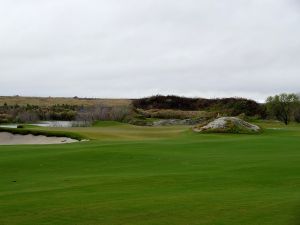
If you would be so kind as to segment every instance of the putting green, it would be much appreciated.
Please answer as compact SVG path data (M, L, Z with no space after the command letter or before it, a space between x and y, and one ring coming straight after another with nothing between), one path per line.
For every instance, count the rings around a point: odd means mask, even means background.
M283 126L278 123L260 123L265 129L264 134L254 135L203 134L194 133L186 126L165 127L139 127L123 124L104 122L90 128L42 128L48 130L69 131L80 134L91 139L91 141L64 145L36 145L0 146L0 225L150 225L300 225L300 125Z

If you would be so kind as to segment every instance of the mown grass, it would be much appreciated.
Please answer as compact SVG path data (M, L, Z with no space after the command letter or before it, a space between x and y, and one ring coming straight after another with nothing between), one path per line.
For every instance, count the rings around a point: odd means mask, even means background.
M0 146L0 224L7 225L45 225L102 225L229 225L300 225L300 126L295 124L288 127L275 123L259 122L265 129L264 133L259 135L200 134L194 133L187 127L182 126L170 127L137 127L129 125L105 122L96 124L94 127L65 129L43 128L48 130L77 132L94 140L87 142L61 145L25 146Z

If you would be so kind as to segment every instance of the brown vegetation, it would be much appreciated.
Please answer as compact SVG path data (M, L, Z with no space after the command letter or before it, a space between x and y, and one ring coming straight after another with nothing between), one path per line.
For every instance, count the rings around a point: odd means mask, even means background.
M215 114L204 111L186 111L182 110L162 109L152 109L146 110L138 109L138 113L145 116L147 118L151 118L170 119L186 119L204 117L210 117L215 116Z
M129 99L110 99L88 98L81 98L75 97L71 98L57 97L33 97L11 96L0 96L0 105L4 105L6 103L9 105L15 105L24 106L28 104L31 105L43 106L62 105L86 106L100 105L111 106L126 106L130 105L132 101Z
M254 101L249 99L239 98L229 98L215 99L193 98L189 98L170 95L166 96L157 95L152 97L133 100L133 105L137 108L146 110L155 109L171 109L189 111L203 111L218 112L224 115L232 116L236 116L243 113L248 116L257 116L263 118L266 116L266 111L265 106Z

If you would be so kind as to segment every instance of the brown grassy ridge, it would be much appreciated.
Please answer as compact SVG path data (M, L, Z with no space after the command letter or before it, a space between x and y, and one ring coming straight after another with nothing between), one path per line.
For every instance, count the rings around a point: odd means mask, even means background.
M0 105L2 105L6 103L9 105L16 105L16 104L20 105L20 106L29 104L32 105L42 106L61 105L63 104L83 106L101 105L110 106L127 106L131 104L132 100L128 99L112 99L90 98L82 98L54 97L34 97L14 96L0 96Z

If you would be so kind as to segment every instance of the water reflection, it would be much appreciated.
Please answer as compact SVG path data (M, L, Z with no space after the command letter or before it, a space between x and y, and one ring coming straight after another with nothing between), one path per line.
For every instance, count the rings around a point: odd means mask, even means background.
M60 127L64 128L75 127L86 127L91 125L91 123L86 121L41 121L41 122L29 124L30 125L42 127ZM18 124L2 124L0 127L9 128L17 128Z
M6 125L0 125L0 127L7 128L17 128L17 125L15 124L8 124Z

